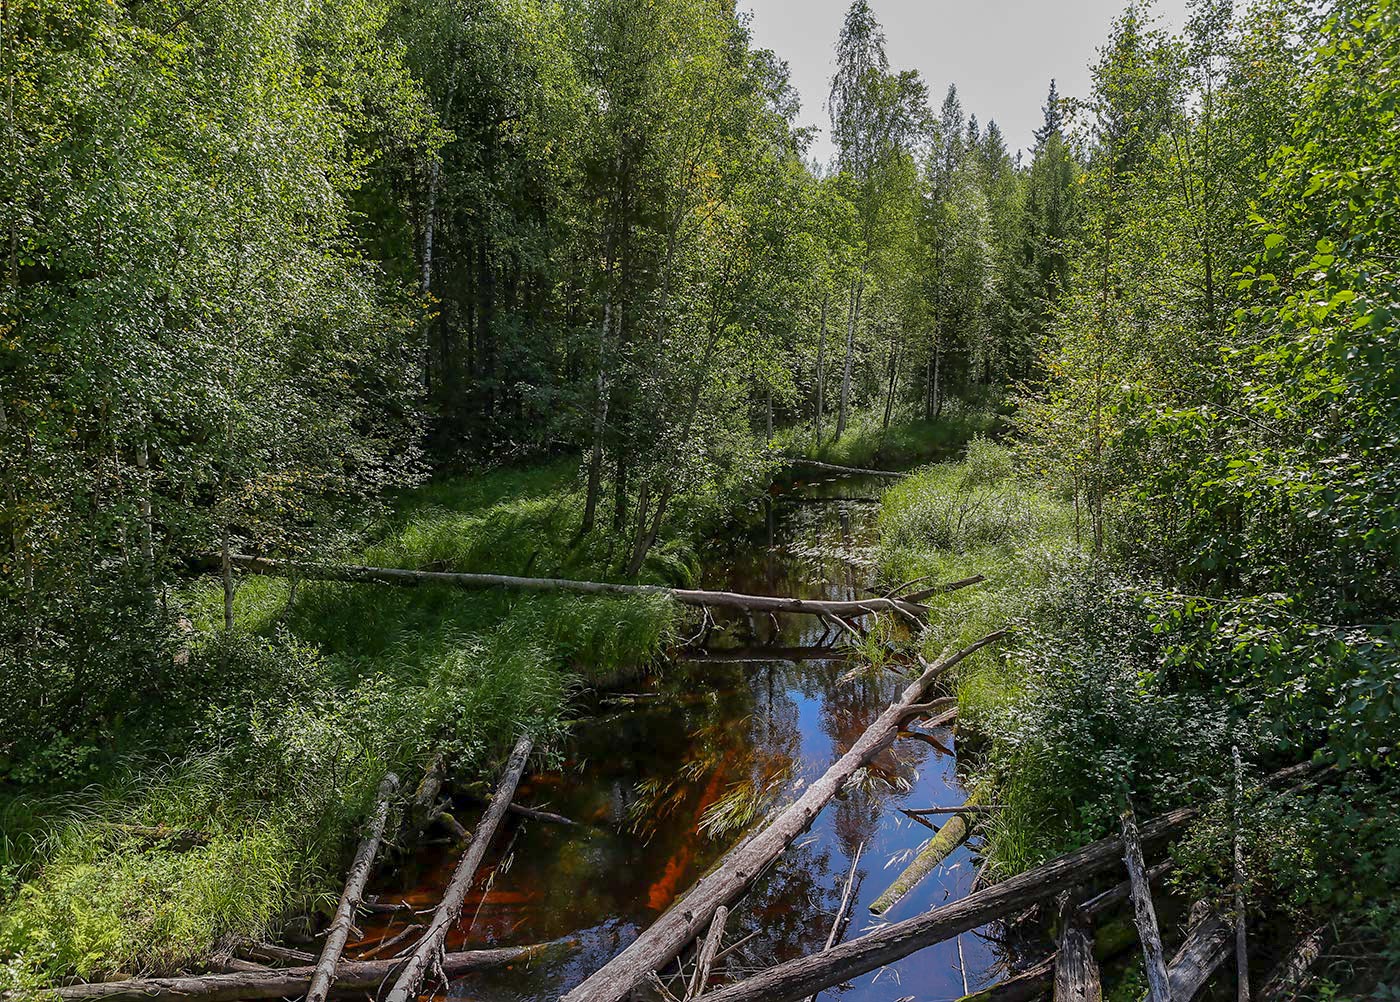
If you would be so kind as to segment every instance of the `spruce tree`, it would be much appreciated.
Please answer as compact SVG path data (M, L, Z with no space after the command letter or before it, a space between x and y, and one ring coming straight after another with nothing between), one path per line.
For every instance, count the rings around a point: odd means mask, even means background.
M1042 127L1034 132L1036 150L1042 149L1051 136L1057 134L1063 135L1063 109L1061 100L1058 94L1056 80L1052 77L1044 109L1044 121Z

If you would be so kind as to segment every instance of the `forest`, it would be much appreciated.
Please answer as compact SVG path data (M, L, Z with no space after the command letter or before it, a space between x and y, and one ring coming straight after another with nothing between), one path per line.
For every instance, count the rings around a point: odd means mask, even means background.
M939 1002L1400 1000L1400 0L1194 0L1176 27L1133 0L1098 41L1087 94L1047 91L1032 148L1013 151L998 124L889 60L878 0L852 0L836 38L824 106L803 106L782 53L760 47L737 0L3 0L0 196L0 999L385 999ZM836 155L815 156L818 117Z

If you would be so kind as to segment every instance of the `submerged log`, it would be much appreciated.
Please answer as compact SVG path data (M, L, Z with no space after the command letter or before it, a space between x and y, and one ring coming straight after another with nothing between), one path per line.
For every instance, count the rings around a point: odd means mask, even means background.
M1121 815L1122 841L1124 848L1124 858L1130 882L1136 922L1143 950L1148 991L1147 996L1148 1002L1173 1002L1168 980L1163 948L1144 863L1142 846L1139 838L1135 814L1130 804L1126 804Z
M382 839L392 796L398 790L398 777L390 771L383 779L378 789L377 800L368 831L357 849L334 917L328 930L322 952L316 965L316 970L306 994L306 1002L324 1002L336 977L336 968L349 935Z
M890 910L970 838L974 825L973 811L963 810L949 818L897 878L870 906L870 912L881 916ZM977 796L975 791L964 806L976 808ZM909 815L918 816L925 812L907 811Z
M525 818L551 824L566 826L577 826L578 822L565 816L552 812L530 808L514 803L509 806L510 812Z
M289 968L182 977L143 979L69 986L52 990L53 994L66 1002L224 1002L248 999L272 999L299 995L306 991L316 971L314 965ZM441 958L441 968L449 977L526 962L557 948L558 944L537 944L528 946L447 954ZM372 961L342 961L338 966L334 991L376 989L403 961L389 959Z
M727 853L710 873L691 888L627 948L566 995L563 1002L620 1002L651 973L665 967L703 930L719 906L731 904L799 836L857 772L894 741L902 723L916 708L934 681L973 653L1001 639L1006 631L997 631L924 671L888 709L869 725L848 751L794 801L754 835ZM790 997L799 999L827 985L815 983L809 990L796 992Z
M533 591L625 596L640 595L668 597L684 605L759 611L854 617L889 611L922 619L929 610L920 604L892 598L840 600L814 600L791 597L750 595L728 592L670 588L661 586L488 574L427 571L354 565L321 565L232 554L230 564L246 572L273 577L294 577L299 579L413 586L437 584L472 590L502 587Z
M789 458L789 464L851 475L875 476L896 479L902 479L908 476L908 473L850 467L801 458Z
M819 954L790 961L703 997L708 1002L794 1002L822 989L895 962L912 953L1054 897L1059 893L1108 873L1121 866L1122 838L1104 839L920 915L878 929ZM1143 826L1141 838L1150 845L1181 833L1200 814L1196 808L1180 808Z
M436 969L448 931L458 921L465 898L473 883L491 840L510 804L523 773L534 741L529 735L523 735L516 744L490 805L467 849L461 858L427 930L403 963L403 968L389 993L385 996L386 1002L406 1002L417 997L420 986L430 970Z

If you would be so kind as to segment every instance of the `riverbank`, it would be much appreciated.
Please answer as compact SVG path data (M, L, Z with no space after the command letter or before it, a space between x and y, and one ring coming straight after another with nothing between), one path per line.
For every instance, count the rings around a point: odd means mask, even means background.
M431 760L443 755L461 786L485 777L525 728L546 748L557 745L581 687L608 686L648 668L675 642L682 614L666 599L475 593L249 578L237 582L234 629L224 632L222 588L211 578L167 597L183 611L175 686L129 721L104 721L111 744L74 749L74 762L58 769L12 767L11 776L37 777L6 794L0 946L5 991L24 993L73 975L87 979L195 968L236 938L275 936L290 917L327 910L340 885L344 855L385 771L396 771L410 790ZM394 567L617 580L627 549L626 532L600 532L579 541L582 490L575 459L448 480L404 493L381 524L363 530L369 541L344 559ZM734 522L754 519L771 470L758 467L722 494L679 499L680 518L648 557L640 581L687 586L699 579L699 544ZM928 453L946 448L949 438L938 437Z

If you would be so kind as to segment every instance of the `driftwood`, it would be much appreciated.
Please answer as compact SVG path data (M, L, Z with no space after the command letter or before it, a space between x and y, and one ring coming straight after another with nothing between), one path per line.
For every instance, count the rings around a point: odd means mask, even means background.
M474 573L460 573L349 565L322 565L235 555L230 557L231 565L250 573L276 577L293 577L298 579L412 586L439 584L470 590L504 587L531 591L562 592L598 595L643 595L667 597L685 605L759 611L854 617L888 611L922 620L928 613L927 607L892 597L846 600L814 600L791 597L749 595L729 592L669 588L660 586Z
M703 993L707 986L715 956L720 947L729 913L728 907L720 906L715 912L709 931L699 952L695 971L685 993L685 999L692 999Z
M1083 908L1071 904L1071 896L1067 892L1061 898L1060 919L1061 926L1057 952L1055 956L1053 1002L1102 1002L1102 986L1099 966L1094 954L1094 943Z
M743 981L702 997L707 1002L793 1002L815 992L892 963L918 950L1015 913L1031 905L1054 898L1059 893L1111 872L1121 865L1122 839L1109 837L915 917L874 930L864 936L839 944L829 951L780 964ZM1143 826L1142 839L1150 845L1181 833L1200 812L1194 808L1179 808Z
M848 751L794 801L754 835L727 853L715 868L678 900L627 948L564 997L565 1002L619 1002L644 980L647 974L664 968L703 930L719 906L731 904L812 823L820 812L846 785L854 774L894 741L902 723L915 711L928 711L928 706L917 702L943 673L984 647L1001 639L1006 631L997 631L924 671L889 708L870 724ZM791 998L801 998L827 985L818 983L806 991L795 992Z
M512 802L509 807L510 812L525 818L542 822L566 826L577 826L578 822L565 816L552 812L529 808Z
M394 936L383 939L371 949L364 952L360 959L368 960L374 958L411 937L418 931L424 928L423 923L411 922Z
M1148 987L1147 996L1148 1002L1174 1002L1169 986L1163 948L1146 872L1134 811L1130 803L1124 807L1121 816L1122 840L1124 848L1124 858L1131 886L1135 917L1143 950Z
M1192 921L1185 940L1167 968L1167 976L1171 1002L1193 1002L1215 971L1231 953L1233 928L1231 923L1203 903L1198 902L1192 909Z
M184 977L159 978L76 985L54 989L53 994L66 1002L213 1002L233 1000L279 998L299 995L306 991L316 971L314 965L289 968ZM453 976L530 961L555 948L559 944L538 944L528 946L447 954L441 958L441 968L447 975ZM391 959L371 961L343 961L338 965L335 991L375 989L396 970L402 961Z
M306 994L306 1002L324 1002L336 977L336 969L351 929L382 839L391 799L398 788L398 777L391 772L386 775L379 786L377 800L368 831L356 851L335 915L327 932L325 942L316 966L316 970Z
M789 464L797 465L850 475L856 475L875 476L896 479L902 479L908 476L907 473L849 467L801 458L789 458Z
M870 906L870 911L877 915L882 915L890 910L970 838L973 828L972 812L962 811L949 818L894 881ZM976 792L968 798L968 806L976 807ZM911 811L905 812L917 818L930 811Z
M392 988L385 997L386 1002L406 1002L417 997L419 988L430 970L436 969L447 933L459 918L465 897L473 883L491 840L514 795L533 745L533 739L527 735L520 738L511 755L491 803L472 840L460 861L427 930L404 962L404 966Z
M1259 1002L1289 1002L1297 996L1305 985L1311 970L1321 957L1331 938L1331 925L1324 925L1310 932L1295 944L1272 971L1259 994Z
M263 942L244 940L236 944L235 951L239 956L264 963L303 964L311 964L316 960L316 956L310 952Z

